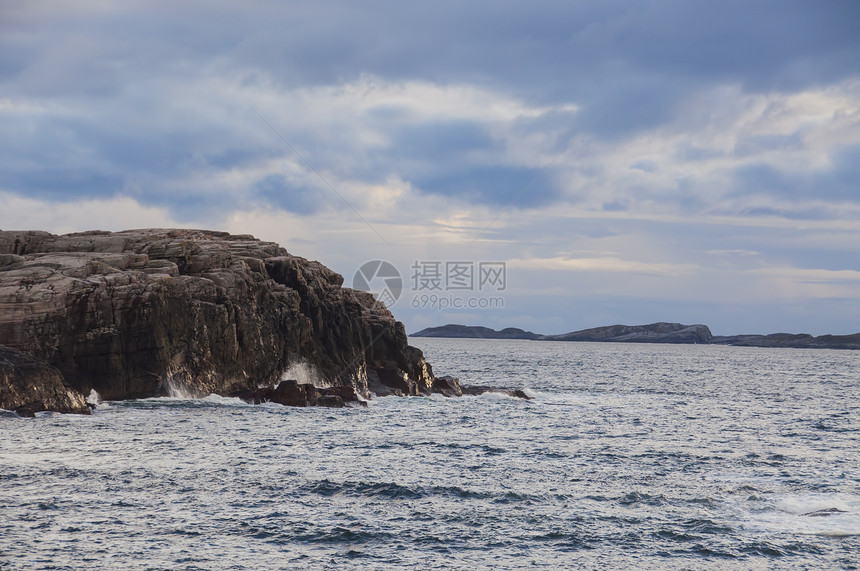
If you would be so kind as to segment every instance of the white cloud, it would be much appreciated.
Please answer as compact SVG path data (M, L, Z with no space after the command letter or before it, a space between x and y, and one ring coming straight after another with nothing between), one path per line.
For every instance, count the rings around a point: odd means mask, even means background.
M640 213L665 214L694 210L699 214L716 214L729 208L736 212L765 205L786 208L790 212L801 211L817 203L817 196L793 196L788 204L779 204L779 198L769 189L739 195L733 175L738 168L765 165L789 176L831 168L833 155L845 146L860 145L860 82L849 80L836 85L796 92L746 93L737 86L719 86L702 92L679 107L674 121L624 141L604 145L598 140L589 141L587 146L565 156L558 162L570 172L565 177L569 193L592 210L600 210L604 204L616 202L624 209ZM857 208L856 199L848 205Z
M199 223L179 223L172 218L166 209L143 206L133 199L126 197L119 197L107 199L61 201L48 201L26 198L10 193L0 191L0 203L4 204L0 212L0 227L4 230L43 230L58 234L88 230L100 230L115 231L134 228L185 227L200 227Z

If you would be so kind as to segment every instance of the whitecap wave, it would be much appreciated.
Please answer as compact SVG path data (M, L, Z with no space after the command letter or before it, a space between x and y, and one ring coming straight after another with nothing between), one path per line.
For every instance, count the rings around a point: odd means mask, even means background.
M239 397L228 397L219 395L212 393L201 399L199 399L205 402L214 404L234 406L238 405L243 406L251 406Z
M93 406L97 406L101 405L102 401L100 394L94 389L92 389L86 398L87 403Z
M280 380L295 380L300 384L310 384L318 388L325 388L330 386L318 372L314 366L304 361L296 361L290 365L288 369L282 373Z
M860 497L841 494L807 494L803 495L786 495L770 500L766 509L749 514L747 524L750 528L768 531L840 537L860 535Z

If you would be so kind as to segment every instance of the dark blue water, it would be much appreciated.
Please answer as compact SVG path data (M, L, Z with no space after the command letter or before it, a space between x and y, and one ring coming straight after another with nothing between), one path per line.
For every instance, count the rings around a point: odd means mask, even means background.
M455 374L473 384L527 387L535 399L527 402L502 396L376 399L365 409L299 409L270 405L254 406L218 397L195 400L172 398L106 403L88 417L44 414L33 420L0 415L0 565L16 569L261 569L395 569L536 568L785 569L860 568L860 352L694 346L594 344L472 340L415 339L439 372ZM803 514L832 507L843 510L821 518Z

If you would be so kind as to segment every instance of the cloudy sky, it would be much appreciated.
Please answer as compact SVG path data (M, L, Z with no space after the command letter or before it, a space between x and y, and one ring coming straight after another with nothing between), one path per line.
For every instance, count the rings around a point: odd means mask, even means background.
M177 226L219 229L277 241L292 253L321 261L344 275L349 285L357 269L369 260L387 260L402 273L404 289L392 309L410 331L451 322L559 333L599 325L664 321L708 324L716 334L788 331L845 334L860 331L860 2L546 1L322 2L5 1L0 5L0 228L69 231ZM480 280L480 269L504 261L506 282ZM466 268L473 272L472 290L463 287Z

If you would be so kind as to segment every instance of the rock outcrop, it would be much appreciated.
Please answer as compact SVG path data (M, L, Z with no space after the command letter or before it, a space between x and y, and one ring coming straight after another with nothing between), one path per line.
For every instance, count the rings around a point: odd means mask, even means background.
M464 386L462 389L462 394L467 395L472 395L476 396L489 393L503 394L512 397L527 400L532 400L522 389L511 389L486 386Z
M307 407L312 406L325 406L335 408L342 408L348 403L355 403L366 406L366 401L361 398L352 386L341 386L320 388L308 383L300 383L295 380L284 380L274 387L261 387L254 389L241 389L230 394L252 404L271 402L287 406Z
M26 354L4 347L0 347L0 409L13 410L22 416L31 416L40 411L70 412L84 414L88 414L89 410L83 394L65 385L61 373L56 369Z
M231 394L276 386L291 365L301 364L314 372L319 385L350 388L365 397L375 386L413 395L433 392L434 376L421 351L408 345L403 325L369 294L343 287L343 278L320 263L293 256L275 243L260 241L250 236L207 231L150 229L111 233L96 231L57 236L42 231L0 232L0 344L45 363L60 373L50 387L67 386L83 395L94 389L105 399L141 398L181 391L186 394Z

